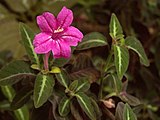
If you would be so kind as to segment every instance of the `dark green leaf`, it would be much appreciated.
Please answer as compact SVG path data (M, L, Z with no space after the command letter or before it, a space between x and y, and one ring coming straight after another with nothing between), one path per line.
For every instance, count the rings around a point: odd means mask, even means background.
M112 79L113 79L115 90L115 91L117 94L118 95L122 90L122 81L118 78L116 74L111 74Z
M91 102L92 106L93 105L95 113L96 113L97 118L99 118L99 120L102 115L102 113L96 101L92 98L90 98Z
M45 103L52 93L53 89L54 83L55 82L53 77L52 76L39 74L36 79L34 87L34 96L33 94L34 104L36 108L37 108L41 106Z
M137 53L140 58L141 65L142 64L146 66L149 66L149 62L144 50L143 46L142 45L138 39L134 37L127 37L125 43L129 49L131 49Z
M59 106L58 107L59 114L62 116L66 116L70 111L70 98L69 98L65 96L61 99Z
M6 99L5 101L0 101L0 107L1 111L6 110L10 110L10 101L9 103Z
M59 73L55 74L57 79L64 87L68 88L69 83L69 81L70 83L68 74L65 70L61 70L61 73Z
M137 120L137 118L135 114L131 108L128 104L125 104L123 114L123 120Z
M14 111L15 117L16 115L17 120L29 120L29 111L27 107L28 106L23 106L23 107Z
M100 33L96 32L91 32L93 33L90 33L84 36L83 40L81 41L83 42L80 42L76 49L78 50L82 50L96 47L108 45L107 41L105 36Z
M123 38L124 34L123 36L123 31L118 19L117 18L115 14L113 13L111 17L110 24L109 25L110 35L113 39L117 40L118 39Z
M70 84L69 89L69 90L74 91L77 89L78 85L78 80L75 80Z
M10 102L12 102L12 100L15 94L15 91L12 86L1 86L1 89L4 95L9 101Z
M123 102L119 102L116 108L115 119L116 120L123 120L123 115L124 103Z
M85 92L90 88L90 84L88 80L85 78L81 79L78 80L78 85L76 89L76 92Z
M134 106L140 105L141 103L139 99L125 92L121 94L120 93L120 98L124 101L128 103L129 105Z
M14 61L3 67L0 71L0 85L9 85L13 84L17 82L23 78L27 77L28 76L35 76L31 69L30 70L30 66L26 63L24 61L18 60L16 61Z
M59 59L54 59L53 64L55 66L62 67L66 64L67 64L70 59L58 58Z
M128 67L129 61L129 53L127 49L125 47L121 46L114 45L114 61L116 68L116 70L118 74L119 79L121 80Z
M77 99L79 104L80 104L81 107L91 120L96 120L96 115L94 111L93 105L92 105L89 97L83 93L81 92L80 92L75 95Z
M34 51L33 41L34 37L34 34L32 30L26 25L22 23L20 25L20 30L23 43L24 46L29 57L32 62L33 63L38 64L36 65L40 66L39 59L37 55Z
M33 92L34 91L30 89L32 88L26 87L25 87L22 89L17 93L16 94L13 99L11 105L11 109L17 109L23 106L30 98L30 96Z

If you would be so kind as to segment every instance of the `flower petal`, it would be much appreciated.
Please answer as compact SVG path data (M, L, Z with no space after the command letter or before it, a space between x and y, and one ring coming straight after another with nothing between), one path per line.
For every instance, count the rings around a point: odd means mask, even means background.
M41 15L37 16L37 23L39 27L42 32L53 32L56 28L57 30L57 24L56 19L53 14L52 14L48 12L45 12Z
M52 41L51 36L45 33L39 33L39 34L35 36L33 43L33 44L35 47L35 49L34 49L36 53L40 54L44 54L49 52L51 49L52 42L53 40Z
M70 46L77 46L78 42L80 42L82 40L83 36L83 34L76 28L72 26L70 27L68 27L66 31L62 34L61 38Z
M61 11L59 13L57 17L58 26L61 28L66 28L70 26L73 20L73 12L65 7L63 7Z
M35 47L38 46L46 41L51 38L51 34L47 34L42 32L42 33L37 34L34 38L33 43L33 44Z
M53 45L52 50L54 58L61 58L61 57L65 58L69 58L71 55L71 49L69 45L67 44L62 40L56 40L58 41L53 41Z

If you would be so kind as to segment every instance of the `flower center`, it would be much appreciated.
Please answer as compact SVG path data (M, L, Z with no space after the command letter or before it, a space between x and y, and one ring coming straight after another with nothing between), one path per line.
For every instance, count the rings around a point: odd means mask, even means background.
M58 27L58 29L53 31L55 32L53 33L58 33L63 31L65 29Z

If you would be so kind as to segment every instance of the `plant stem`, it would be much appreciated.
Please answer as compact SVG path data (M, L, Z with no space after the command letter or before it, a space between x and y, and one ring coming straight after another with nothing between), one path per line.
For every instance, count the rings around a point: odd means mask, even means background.
M47 72L49 69L48 65L48 61L50 54L50 52L48 52L48 53L44 55L43 59L44 63L44 68Z
M100 76L102 76L100 79L100 86L99 95L98 93L99 100L102 99L103 95L102 97L103 87L103 81L105 76L105 72L106 73L108 69L110 64L109 64L112 58L113 52L113 47L112 47L107 58L105 67L104 68L104 73Z

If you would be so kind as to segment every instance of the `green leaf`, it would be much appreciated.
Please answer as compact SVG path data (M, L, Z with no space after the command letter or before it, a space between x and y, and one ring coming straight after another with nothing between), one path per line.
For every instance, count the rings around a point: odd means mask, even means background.
M90 84L88 80L85 78L81 79L78 80L78 85L76 89L76 92L85 92L90 88Z
M114 61L116 68L116 70L118 74L119 79L121 80L128 67L129 61L129 53L127 49L125 47L121 46L114 45Z
M20 30L23 44L30 59L32 63L34 63L38 65L39 66L40 66L39 59L37 55L34 51L33 41L34 37L34 32L26 25L22 23L20 25Z
M123 120L137 120L137 118L135 114L131 108L128 104L125 104L123 114Z
M140 100L137 98L125 92L121 93L123 94L119 94L121 95L119 96L122 100L126 102L130 105L133 106L137 106L141 104Z
M65 96L61 99L61 100L58 107L59 114L62 116L66 116L70 111L70 98L69 98Z
M32 91L30 87L25 87L21 89L21 90L17 92L12 101L11 105L11 109L17 109L23 106L30 98L30 96L33 92L33 89Z
M21 60L16 60L18 61L14 61L3 67L0 71L0 85L9 85L13 84L17 82L23 78L26 78L28 76L32 77L35 76L31 69L30 70L30 66L25 62Z
M113 79L115 90L115 91L117 94L118 95L122 90L122 81L118 78L116 74L111 74L112 79Z
M90 33L84 36L84 39L83 37L82 42L80 42L76 49L79 50L83 50L96 47L108 45L107 41L105 36L100 33L96 32L91 32L93 33Z
M61 71L59 67L53 66L51 69L50 73L60 73Z
M138 39L134 37L130 36L131 37L127 37L125 43L129 49L131 49L137 53L140 58L141 65L142 64L146 66L149 66L149 62L144 50L143 46L142 45Z
M96 120L96 115L94 111L93 105L92 105L89 97L83 93L81 92L79 92L75 95L77 99L79 104L80 104L81 107L91 120Z
M68 88L68 87L70 80L69 82L69 77L66 71L65 70L61 70L61 73L59 73L55 74L57 79L60 83L61 84L65 87Z
M9 103L6 99L5 101L0 101L0 107L1 111L6 110L10 110L10 101Z
M76 90L78 86L78 80L74 80L69 86L69 90L73 91L77 91Z
M124 103L123 102L119 102L116 108L115 116L115 120L123 120L123 115Z
M23 106L23 107L14 111L14 113L16 117L17 120L29 120L29 111L27 107L28 106Z
M33 94L34 104L36 108L37 108L41 106L45 103L52 93L54 84L55 81L54 81L53 77L52 77L48 75L46 75L38 74L38 75L35 82L34 89L34 96Z
M113 39L118 40L116 39L120 39L124 37L122 28L119 22L119 21L114 13L113 13L111 17L110 24L109 25L110 35Z
M9 101L10 102L12 102L12 100L15 94L15 91L12 86L1 86L1 89L4 95Z

